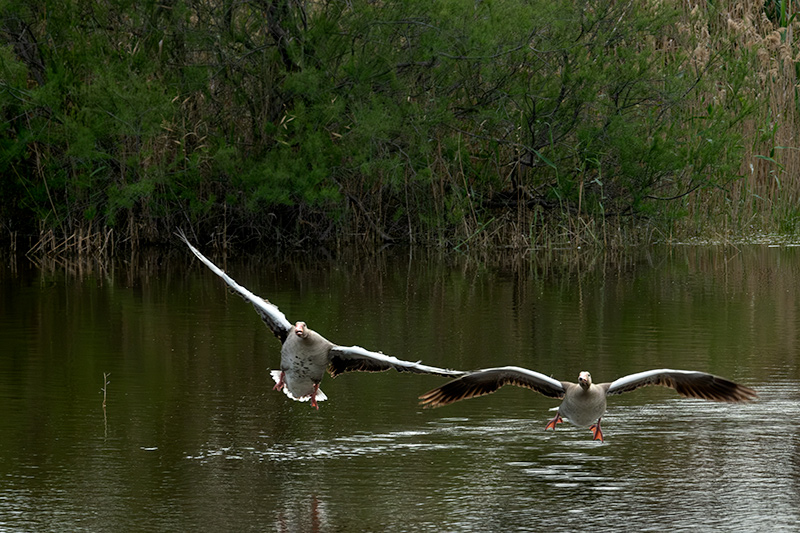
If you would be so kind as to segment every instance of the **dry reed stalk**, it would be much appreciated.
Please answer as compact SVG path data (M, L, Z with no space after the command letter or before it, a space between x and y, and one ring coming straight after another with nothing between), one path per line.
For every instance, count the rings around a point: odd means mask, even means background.
M103 393L103 400L102 405L104 412L107 404L107 389L110 382L108 379L111 373L103 372L103 380L104 384L101 390Z
M104 258L113 255L114 237L113 229L107 227L97 231L91 225L75 229L71 234L59 238L53 229L40 229L39 240L26 252L26 256L70 256ZM16 249L16 242L13 243L14 249Z
M766 17L763 2L750 1L740 2L726 1L712 4L701 3L691 6L688 15L695 17L695 26L688 24L683 28L691 28L698 42L694 60L700 64L707 60L710 51L718 52L723 47L732 45L740 51L752 51L756 59L746 95L760 105L753 117L741 123L740 131L745 141L745 151L739 173L744 179L733 182L726 199L717 195L711 200L701 194L695 195L689 203L690 218L708 217L718 222L722 213L729 213L727 232L748 231L747 225L754 222L765 229L776 229L783 221L780 213L796 213L800 190L800 154L798 105L796 65L800 60L800 54L792 57L794 28L799 22L795 19L788 27L779 28ZM699 94L698 107L706 99L725 100L728 87L720 86L715 94ZM715 77L724 81L724 72L716 72Z

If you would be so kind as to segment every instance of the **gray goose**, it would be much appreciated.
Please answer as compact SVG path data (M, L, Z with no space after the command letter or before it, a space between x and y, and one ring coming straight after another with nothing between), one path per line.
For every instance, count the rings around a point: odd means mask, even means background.
M751 389L724 378L703 372L666 369L650 370L625 376L609 383L593 384L590 373L586 371L579 372L578 383L556 380L538 372L520 367L508 366L480 370L468 373L420 396L421 404L427 408L439 407L461 400L489 394L508 384L528 388L552 398L562 399L556 416L548 422L544 430L553 429L564 419L579 427L590 427L594 440L604 441L599 422L606 409L606 396L632 391L648 385L657 385L672 388L685 397L728 402L748 402L757 398L757 393Z
M351 371L377 372L392 369L399 371L453 377L462 376L465 372L439 368L403 360L356 346L347 347L336 345L308 327L305 322L300 321L292 325L275 305L264 299L255 295L235 281L208 259L191 244L180 229L176 234L208 268L226 282L231 289L252 305L265 323L282 344L280 370L271 370L271 376L276 383L273 390L281 390L290 398L297 401L311 401L312 407L318 409L318 403L328 398L318 387L327 369L332 377Z

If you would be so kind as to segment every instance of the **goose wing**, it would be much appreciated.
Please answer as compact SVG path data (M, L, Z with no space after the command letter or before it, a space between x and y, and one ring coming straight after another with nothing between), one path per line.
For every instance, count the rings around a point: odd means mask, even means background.
M683 396L717 401L736 402L742 402L751 401L757 398L757 393L752 389L724 378L703 372L667 369L656 369L633 374L622 377L610 383L600 385L607 388L607 395L617 394L632 391L645 386L656 385L672 388Z
M528 388L552 398L564 398L565 390L563 383L540 373L519 367L507 366L480 370L466 374L420 396L420 404L427 408L440 407L461 400L486 395L494 392L504 385L511 385Z
M240 285L212 262L208 259L197 249L189 242L183 231L178 230L177 235L189 248L198 259L202 262L213 272L225 281L231 289L241 296L245 300L250 302L266 324L280 341L284 342L292 326L281 311L277 307L266 300L257 296L244 287Z
M370 351L357 346L346 347L340 346L334 346L329 353L329 359L328 372L334 377L342 373L353 371L378 372L394 369L400 372L408 372L426 374L431 374L448 377L457 377L465 374L465 372L424 365L419 362L409 362L377 352Z

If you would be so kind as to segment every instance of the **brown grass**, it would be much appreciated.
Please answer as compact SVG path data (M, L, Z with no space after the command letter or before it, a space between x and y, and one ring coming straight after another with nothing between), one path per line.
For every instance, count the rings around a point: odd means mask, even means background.
M52 257L67 255L107 257L113 255L115 239L113 228L105 228L95 229L90 226L81 228L63 237L54 229L44 229L40 231L39 240L29 248L26 255L33 256L44 255Z
M729 0L712 3L700 2L684 3L693 24L684 29L694 32L698 45L694 52L695 63L704 64L714 52L740 55L749 52L755 56L751 76L747 82L749 94L758 103L755 114L740 125L745 144L745 153L739 172L742 178L733 182L725 196L713 190L695 195L689 205L691 215L688 220L700 223L695 229L703 232L710 226L722 234L745 234L757 228L761 231L797 231L800 227L786 222L800 213L800 154L798 104L798 85L796 66L800 59L800 54L792 55L796 48L794 36L799 18L788 27L778 27L765 16L763 2ZM701 96L723 101L731 88L720 82L715 93ZM725 81L724 64L716 66L717 71L711 77Z

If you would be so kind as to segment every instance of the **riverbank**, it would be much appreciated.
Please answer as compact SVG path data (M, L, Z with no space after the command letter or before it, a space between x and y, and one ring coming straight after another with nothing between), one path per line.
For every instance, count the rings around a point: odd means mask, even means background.
M458 1L442 6L426 3L329 2L269 4L181 1L181 9L155 9L139 2L108 9L91 2L72 9L48 10L39 2L12 0L0 10L0 149L0 239L27 253L111 253L167 243L178 226L217 250L250 245L323 246L410 244L457 250L494 247L525 250L561 246L615 247L757 232L792 234L800 231L800 121L794 36L800 31L800 20L788 13L788 2L640 3L512 1L496 5Z

